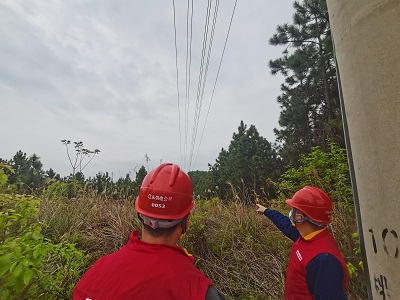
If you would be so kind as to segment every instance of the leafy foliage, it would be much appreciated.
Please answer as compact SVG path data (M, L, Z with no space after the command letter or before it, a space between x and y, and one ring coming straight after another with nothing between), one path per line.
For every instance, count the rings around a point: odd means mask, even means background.
M78 194L83 193L84 184L81 182L75 179L70 179L64 182L60 181L53 182L50 186L49 185L43 193L44 196L50 198L66 198L70 199L76 197L77 197Z
M353 211L353 200L346 154L345 149L330 141L328 151L324 151L318 146L313 147L311 154L304 154L300 155L298 168L289 168L281 177L282 179L279 183L279 190L288 199L293 193L306 185L316 186L324 190L331 196L333 200L338 202L350 211Z
M4 163L0 161L0 192L4 192L8 189L3 187L6 186L6 185L8 181L8 177L4 170L5 169L6 169L11 173L12 173L13 175L14 171L8 164L4 162Z
M75 283L81 274L85 263L85 258L82 251L77 250L73 244L63 242L56 244L45 238L41 233L42 227L37 220L40 200L30 196L0 194L0 205L2 209L0 213L0 299L10 299L11 297L21 299L48 299L61 298L68 299Z

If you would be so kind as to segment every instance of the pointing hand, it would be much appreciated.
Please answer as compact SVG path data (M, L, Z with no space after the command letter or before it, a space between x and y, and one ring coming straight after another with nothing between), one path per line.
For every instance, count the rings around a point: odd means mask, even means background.
M259 204L256 204L257 208L256 212L261 215L264 214L264 213L266 209L267 208Z

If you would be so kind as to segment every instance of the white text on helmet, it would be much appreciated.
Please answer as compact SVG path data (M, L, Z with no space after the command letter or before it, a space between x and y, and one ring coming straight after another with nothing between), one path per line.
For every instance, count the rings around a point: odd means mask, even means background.
M170 201L172 200L172 196L164 196L158 195L148 194L148 199L152 200L161 201Z
M165 204L159 203L151 203L151 206L157 208L165 208Z

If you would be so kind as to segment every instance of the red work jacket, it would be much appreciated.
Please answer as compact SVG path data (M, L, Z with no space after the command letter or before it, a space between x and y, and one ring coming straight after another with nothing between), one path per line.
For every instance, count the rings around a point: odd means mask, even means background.
M337 245L335 240L328 230L324 230L313 237L308 241L301 237L293 244L290 255L285 284L285 299L308 300L315 299L310 293L306 281L306 266L313 258L322 253L328 253L336 257L343 267L344 276L343 283L344 289L347 290L348 270L347 266Z
M128 299L146 300L153 299L198 299L204 300L207 289L212 283L203 273L194 266L194 257L188 254L182 247L157 244L149 244L137 239L138 232L134 231L131 235L129 243L118 251L114 253L101 258L88 270L75 287L73 294L73 300Z

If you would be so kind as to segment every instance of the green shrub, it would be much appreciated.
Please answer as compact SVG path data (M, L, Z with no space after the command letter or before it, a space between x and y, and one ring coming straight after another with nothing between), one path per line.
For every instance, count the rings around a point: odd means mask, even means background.
M45 190L43 195L48 198L52 199L57 198L67 198L69 199L74 198L83 193L83 186L81 182L80 182L75 179L71 179L66 182L64 182L58 181L53 183Z
M82 251L77 250L73 244L65 243L54 244L42 235L42 226L37 219L39 210L40 200L30 196L0 194L0 236L1 240L0 249L0 299L13 299L69 299L74 285L82 273L86 261Z
M9 193L15 191L17 188L15 184L8 184L8 176L5 171L4 169L7 169L10 173L14 174L15 173L14 171L8 164L4 163L0 163L0 193Z
M8 177L5 173L3 169L0 169L0 186L4 186L7 182Z
M290 197L299 189L307 185L316 186L324 190L331 196L332 200L339 203L351 213L354 207L346 153L345 149L340 147L334 143L330 143L329 147L329 151L323 152L318 146L312 148L311 154L304 154L300 156L300 164L299 168L290 168L281 176L281 180L279 184L279 188L280 194L286 198Z

